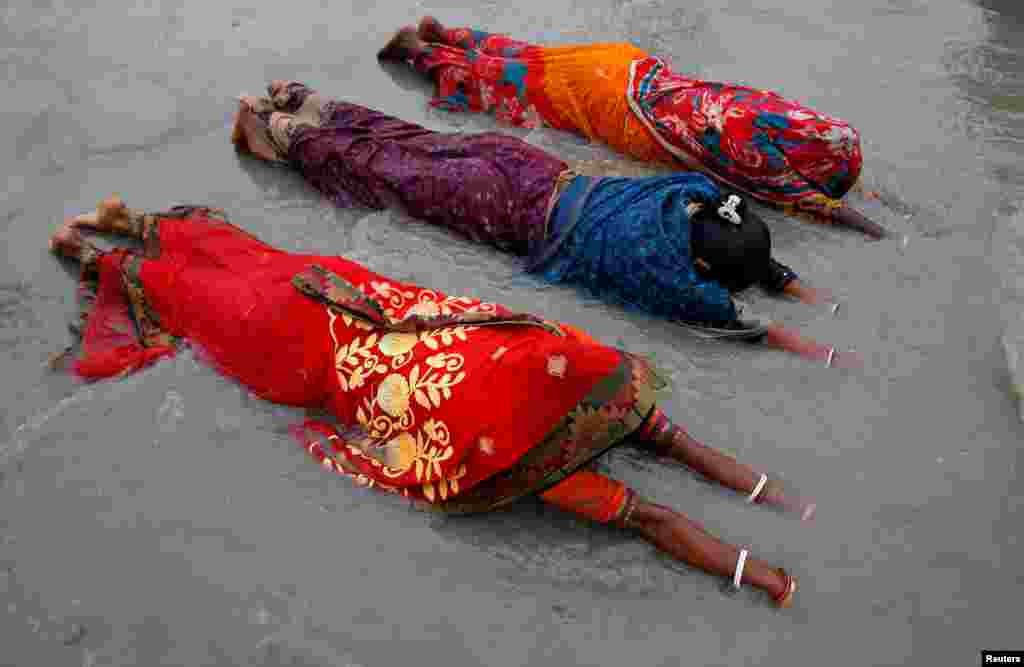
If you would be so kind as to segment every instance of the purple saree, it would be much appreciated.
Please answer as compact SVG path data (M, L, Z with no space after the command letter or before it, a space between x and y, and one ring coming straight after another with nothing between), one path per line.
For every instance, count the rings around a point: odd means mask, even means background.
M430 223L446 226L477 242L488 242L503 250L522 255L544 239L547 210L560 174L568 170L566 163L514 137L499 133L439 133L358 105L324 98L302 84L292 82L271 91L275 99L261 98L256 111L268 126L270 139L280 159L295 166L312 185L341 208L357 205L378 209L397 206Z

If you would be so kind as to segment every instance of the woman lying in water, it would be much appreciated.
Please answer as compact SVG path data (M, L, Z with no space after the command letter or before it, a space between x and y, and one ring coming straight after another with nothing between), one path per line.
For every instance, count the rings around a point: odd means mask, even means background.
M493 112L504 122L527 127L545 124L554 128L577 132L639 160L702 171L765 202L814 213L877 238L885 237L886 231L840 201L858 179L862 164L859 134L849 124L817 112L772 92L738 85L695 79L673 72L665 62L627 43L544 47L468 28L445 29L435 18L426 17L417 28L403 28L378 55L383 59L406 61L438 84L438 94L432 104L451 111Z
M62 357L77 375L92 380L126 374L174 352L181 341L189 341L211 364L266 400L294 406L326 408L343 428L312 420L293 430L301 443L327 470L352 478L357 484L404 496L422 506L453 513L489 512L529 495L592 520L629 529L672 556L704 571L763 589L780 606L789 606L797 586L792 576L712 537L698 524L671 509L646 500L620 482L592 471L589 464L612 447L627 443L685 464L754 502L810 516L814 507L790 494L781 483L697 442L655 406L655 392L662 383L642 358L605 346L570 326L507 310L501 306L393 281L340 257L288 253L271 247L228 223L222 211L188 206L150 215L131 210L115 198L102 203L95 213L69 219L53 237L50 246L55 253L80 262L84 287L96 289L83 329L81 351ZM84 239L81 228L131 237L142 242L141 250L99 251Z
M527 257L529 270L551 282L579 284L650 313L678 321L707 336L768 339L769 343L815 359L846 365L858 363L856 356L808 341L775 324L744 319L729 293L755 284L811 302L822 300L823 292L804 286L792 271L772 259L769 229L738 196L725 194L707 177L695 172L642 178L594 178L576 175L565 162L517 138L499 133L441 134L354 104L324 98L301 83L276 81L269 86L269 97L242 98L232 141L243 151L297 168L310 183L339 206L400 207L411 216L456 230L469 238Z

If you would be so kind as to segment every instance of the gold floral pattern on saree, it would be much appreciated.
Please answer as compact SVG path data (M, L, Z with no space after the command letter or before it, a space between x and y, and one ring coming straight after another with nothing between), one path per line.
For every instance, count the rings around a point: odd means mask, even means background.
M422 507L453 514L472 513L496 509L524 496L540 492L556 484L621 442L639 427L654 408L657 392L666 382L642 359L623 352L621 366L594 386L590 395L579 402L543 440L531 449L510 468L488 479L457 497Z
M511 312L498 305L389 282L373 276L358 284L318 265L312 265L292 278L293 287L326 307L340 392L355 392L353 422L359 426L330 452L316 443L308 443L309 451L327 467L350 478L373 468L371 486L408 496L418 496L432 502L443 502L465 492L463 479L470 476L471 461L456 460L455 441L440 411L467 378L463 344L482 326L504 325L537 327L559 338L567 335L560 325L528 314ZM490 456L495 453L492 439L479 451ZM490 360L497 360L507 349L500 346ZM383 479L394 480L394 486L382 483Z
M336 373L342 392L353 392L362 388L364 395L356 409L356 420L369 437L353 444L387 477L399 478L411 470L421 484L424 498L444 500L459 493L459 481L469 473L464 463L448 471L441 465L455 456L449 424L433 415L454 393L466 377L464 356L452 347L468 341L476 326L455 325L415 332L392 332L379 335L380 329L328 305L329 326L334 348ZM369 291L362 285L354 288L383 306L383 314L388 318L430 317L475 312L493 313L497 307L468 298L444 296L430 290L410 290L382 281L371 281ZM340 341L336 331L339 319L345 327L354 327L358 333L345 344ZM427 349L417 355L420 345Z
M319 438L331 432L332 427L307 423L305 434L306 449L327 469L350 478L358 484L411 498L419 508L453 514L484 512L504 506L518 499L550 488L620 443L643 424L655 408L655 395L666 383L645 360L622 352L621 364L604 378L538 443L509 468L465 490L462 480L469 475L470 461L460 462L458 466L441 466L454 455L447 443L451 439L440 420L428 419L420 430L410 429L396 434L383 445L361 426L353 427L341 435L330 435L327 439L336 441L331 454ZM388 477L387 470L411 472L419 486L382 483L382 475L367 474L366 464ZM492 434L479 436L474 452L481 456L492 455L495 445Z
M292 284L304 294L326 305L336 313L346 313L349 317L374 326L387 333L412 333L453 331L457 327L503 325L526 325L539 327L557 336L566 336L559 324L524 313L512 313L492 303L481 302L470 298L446 296L430 290L397 286L385 281L371 280L369 289L363 284L357 285L316 264L292 277Z
M385 306L384 314L389 317L395 317L397 312L405 311L403 319L418 316L426 318L469 312L492 313L496 312L496 305L482 302L466 297L443 296L431 290L424 289L417 291L399 288L386 282L371 281L370 286L372 292L371 297L382 299Z

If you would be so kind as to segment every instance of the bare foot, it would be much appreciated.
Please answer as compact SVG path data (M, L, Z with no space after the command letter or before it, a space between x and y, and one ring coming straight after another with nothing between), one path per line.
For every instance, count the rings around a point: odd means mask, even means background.
M268 93L271 98L275 97L286 89L290 81L286 80L272 80L268 87Z
M786 579L786 587L782 595L774 598L773 601L777 608L783 609L790 608L793 603L795 595L798 589L798 586L796 578L788 574L780 568L778 571Z
M296 82L288 80L273 80L268 87L268 92L272 106L277 110L286 110L291 98L289 90L289 85ZM259 107L251 105L254 110Z
M110 232L127 227L130 215L129 210L119 196L113 194L99 203L95 211L91 213L78 215L71 219L70 224L76 228L82 227L102 232Z
M84 241L73 220L66 220L51 237L49 244L50 251L58 255L74 259L79 258Z
M432 16L425 16L420 22L417 31L419 39L428 43L444 43L444 27L437 19Z
M266 135L267 128L264 122L254 112L250 103L244 99L241 99L235 118L235 123L232 135L232 141L240 152L249 153L267 161L278 161L279 159L275 150Z
M401 29L394 36L377 55L378 59L385 60L403 61L411 58L422 48L423 44L418 37L416 28L409 26Z

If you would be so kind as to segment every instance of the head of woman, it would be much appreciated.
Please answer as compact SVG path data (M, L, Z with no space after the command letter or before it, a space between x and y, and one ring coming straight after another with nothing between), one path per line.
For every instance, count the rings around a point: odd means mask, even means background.
M695 266L702 277L718 282L732 291L742 290L766 278L771 265L771 234L763 219L750 209L743 198L735 194L725 194L720 200L703 204L690 220L691 250Z

